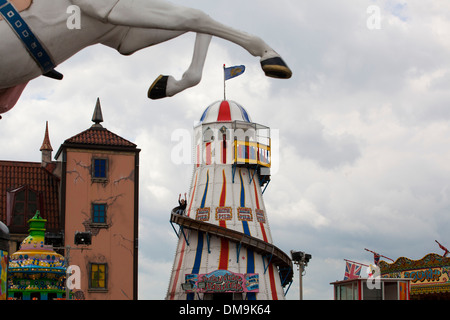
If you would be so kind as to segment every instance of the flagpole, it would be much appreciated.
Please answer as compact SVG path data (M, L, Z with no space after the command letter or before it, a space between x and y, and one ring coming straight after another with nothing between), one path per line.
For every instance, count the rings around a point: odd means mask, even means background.
M394 260L385 256L370 250L366 248L365 249L365 250L374 254L374 255L378 255L379 257L383 257L393 262L394 262Z
M357 264L367 267L370 267L368 265L353 261L345 259L344 260L344 261Z
M224 71L223 69L224 81L224 100L226 100L226 83L225 70L226 66L224 63L223 67Z

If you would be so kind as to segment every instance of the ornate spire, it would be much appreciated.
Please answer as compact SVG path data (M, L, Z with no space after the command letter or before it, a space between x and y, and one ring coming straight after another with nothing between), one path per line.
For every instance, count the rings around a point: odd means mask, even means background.
M101 107L99 98L97 98L97 100L93 115L92 120L93 123L94 121L94 125L91 126L94 128L102 128L102 125L99 123L103 122L103 119Z
M53 151L50 141L49 137L48 128L48 121L46 121L46 126L44 139L42 145L40 149L40 151Z
M46 228L45 227L47 220L42 218L39 210L37 210L34 216L28 221L29 227L29 232L31 237L38 237L36 236L44 237L45 235Z

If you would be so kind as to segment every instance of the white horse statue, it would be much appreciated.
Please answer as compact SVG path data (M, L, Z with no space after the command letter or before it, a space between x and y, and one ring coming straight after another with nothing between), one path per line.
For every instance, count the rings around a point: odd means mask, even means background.
M177 6L162 0L0 0L0 14L4 10L0 18L0 114L10 110L16 103L25 87L29 81L43 74L60 80L63 76L52 68L61 63L85 47L99 43L114 48L121 54L128 55L142 49L177 37L187 32L196 32L196 37L192 62L179 81L172 76L159 76L150 87L148 93L149 98L156 99L172 96L199 83L208 49L212 36L223 38L244 48L252 55L260 58L262 68L267 76L277 78L291 78L292 72L277 53L260 38L234 29L217 22L201 11L194 9ZM36 48L36 43L32 42L27 49L13 25L28 26L22 34L32 34L53 63L51 70L45 70L30 52ZM80 10L80 28L74 30L67 27L68 9L71 5ZM7 10L12 7L17 11Z

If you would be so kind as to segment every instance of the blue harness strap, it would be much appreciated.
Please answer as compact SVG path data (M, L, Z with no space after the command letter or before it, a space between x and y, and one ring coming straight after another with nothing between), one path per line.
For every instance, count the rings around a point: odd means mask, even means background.
M44 48L37 38L12 4L7 0L0 0L0 13L3 17L5 19L22 42L30 54L34 59L43 72L44 74L50 72L54 69L55 65L52 60L50 56Z

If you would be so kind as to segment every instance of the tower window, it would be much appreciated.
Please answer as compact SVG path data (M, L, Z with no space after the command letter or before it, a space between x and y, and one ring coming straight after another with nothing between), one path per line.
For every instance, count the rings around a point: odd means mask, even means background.
M95 223L106 223L106 204L93 204L92 207L92 222Z
M97 158L93 159L93 168L92 172L93 178L98 179L106 179L107 177L107 169L108 163L107 159L104 159Z

